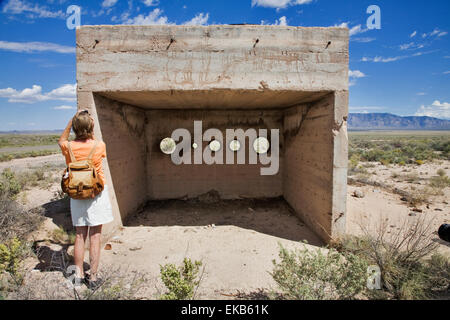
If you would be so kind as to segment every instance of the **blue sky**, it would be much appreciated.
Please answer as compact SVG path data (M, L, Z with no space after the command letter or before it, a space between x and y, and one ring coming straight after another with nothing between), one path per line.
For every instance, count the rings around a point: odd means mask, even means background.
M62 129L75 111L76 101L76 80L75 31L66 28L67 6L76 5L81 7L81 25L110 24L199 24L203 25L243 23L256 24L279 24L293 26L347 26L350 30L350 112L387 112L403 115L426 115L450 119L450 18L450 0L421 1L403 0L248 0L158 0L43 0L39 1L23 0L0 0L0 131ZM366 20L371 16L365 12L370 5L378 5L381 10L381 29L368 30Z

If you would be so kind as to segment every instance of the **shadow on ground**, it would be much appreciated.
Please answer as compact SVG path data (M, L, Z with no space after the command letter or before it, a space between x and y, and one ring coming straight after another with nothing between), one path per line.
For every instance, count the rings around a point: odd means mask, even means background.
M211 225L220 226L230 225L252 230L272 236L294 241L306 241L313 245L322 246L323 242L311 231L282 197L266 199L246 199L232 200L208 199L178 200L149 201L144 208L126 219L124 226L205 226Z
M52 219L53 223L61 227L66 231L70 231L73 230L70 211L70 200L67 196L63 198L58 200L51 201L41 206L44 210L44 216Z

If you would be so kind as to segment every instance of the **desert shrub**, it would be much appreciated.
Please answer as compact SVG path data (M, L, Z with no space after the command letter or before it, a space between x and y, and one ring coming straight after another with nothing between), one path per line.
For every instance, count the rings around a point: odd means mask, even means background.
M398 164L402 165L409 164L416 164L435 159L450 159L450 140L447 134L426 137L413 135L409 136L400 136L385 134L368 134L360 135L351 133L349 136L349 158L355 155L360 156L360 161L379 162L385 164Z
M430 178L430 180L429 185L433 188L442 189L448 187L450 187L450 178L446 176L446 174L444 170L443 169L439 169L437 172L437 176L434 176Z
M199 278L199 271L202 264L200 261L193 262L188 258L183 259L183 265L179 267L173 264L167 264L160 267L161 280L169 291L159 297L164 300L180 300L193 299L195 295L195 289L199 286L201 279L201 275Z
M43 220L43 216L41 210L32 210L26 211L15 201L4 195L0 195L0 243L5 242L15 237L16 237L20 240L24 240L28 235L39 227Z
M5 272L10 275L14 282L19 283L22 281L22 275L20 271L20 268L23 261L30 253L29 247L18 239L14 238L6 242L0 244L0 274Z
M54 241L63 244L73 244L75 243L76 233L74 230L68 231L70 232L66 231L63 227L58 227L52 231L51 236Z
M107 269L101 272L99 276L104 280L100 287L95 290L85 290L79 295L75 295L74 298L84 300L132 300L138 298L139 294L144 288L145 284L149 281L147 274L140 272L131 270L125 270L118 268L107 267Z
M59 137L58 135L42 134L5 134L0 136L0 148L7 147L18 147L29 146L46 145L57 144Z
M432 224L422 219L418 219L411 223L405 223L399 230L388 233L386 224L380 224L375 237L366 232L366 236L360 238L354 237L348 238L342 241L338 250L342 252L351 252L364 260L370 265L378 265L381 271L382 290L368 290L367 294L369 298L378 299L423 299L432 298L449 288L450 279L449 259L436 253L437 244L431 240L432 230Z
M350 169L353 169L357 167L359 163L360 159L360 156L358 154L354 154L350 157L349 162L350 162L349 165Z
M333 249L325 253L321 249L313 250L305 248L300 250L290 251L280 246L279 256L281 261L277 262L273 260L274 268L271 274L281 291L280 297L284 299L301 300L347 299L352 299L364 290L366 282L367 265L365 261L351 253L340 253Z
M17 178L16 174L9 168L6 168L1 172L0 177L0 195L5 195L9 198L10 198L14 199L21 190L23 187L22 183Z
M43 216L41 210L36 209L32 210L25 210L7 193L0 193L0 243L5 242L15 237L22 241L32 232L36 230L39 227L43 220Z

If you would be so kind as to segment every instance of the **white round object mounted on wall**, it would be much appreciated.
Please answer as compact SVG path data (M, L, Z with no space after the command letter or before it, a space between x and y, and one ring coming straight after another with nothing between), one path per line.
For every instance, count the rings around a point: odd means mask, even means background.
M211 151L216 152L220 150L221 146L220 142L216 140L214 140L210 142L209 147Z
M175 141L171 138L165 138L161 141L160 146L160 148L163 153L166 154L171 154L175 151L176 147L176 145Z
M198 144L194 142L192 145L193 150L194 149L197 149L198 148Z
M235 152L239 151L241 146L239 141L238 140L234 140L230 142L229 146L230 150Z
M253 146L253 148L256 153L261 154L267 153L268 149L269 151L270 144L266 137L259 137L254 141Z

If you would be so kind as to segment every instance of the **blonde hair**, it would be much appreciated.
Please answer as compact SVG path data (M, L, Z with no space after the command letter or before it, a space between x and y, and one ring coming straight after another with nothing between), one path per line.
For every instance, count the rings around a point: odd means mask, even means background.
M81 112L73 117L72 122L72 129L74 132L76 136L75 140L82 140L93 139L93 131L94 125L92 120L90 116L87 112Z

